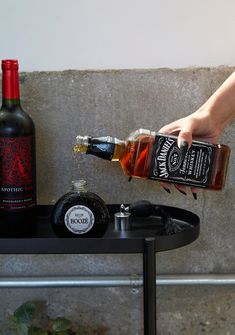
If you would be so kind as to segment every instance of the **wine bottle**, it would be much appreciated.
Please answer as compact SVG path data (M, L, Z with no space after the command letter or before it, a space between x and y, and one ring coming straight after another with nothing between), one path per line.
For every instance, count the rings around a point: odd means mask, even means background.
M70 191L62 196L54 205L51 216L51 222L54 233L59 237L73 237L77 238L90 237L102 237L106 232L109 222L109 214L108 209L101 197L94 193L89 191L88 190L86 181L81 179L72 182L72 187Z
M193 141L192 145L188 150L184 156L177 145L177 137L173 136L160 134L153 131L143 129L139 129L130 134L126 140L121 140L109 136L103 137L77 136L75 144L73 148L74 153L84 153L93 155L106 160L115 161L119 161L124 174L130 177L135 177L186 185L194 187L205 188L212 190L220 190L224 187L230 153L230 149L227 145L219 144L213 144L205 142Z
M2 60L2 105L0 111L0 236L26 236L32 234L36 229L36 170L35 137L35 127L31 117L21 108L20 100L18 70L18 60Z

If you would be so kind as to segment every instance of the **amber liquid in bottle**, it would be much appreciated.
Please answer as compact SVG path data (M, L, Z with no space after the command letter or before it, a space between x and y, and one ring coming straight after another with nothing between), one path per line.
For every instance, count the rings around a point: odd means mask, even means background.
M142 136L135 141L127 141L127 147L124 153L120 158L120 162L122 166L124 173L129 176L134 177L145 178L149 178L154 139L152 136ZM221 144L215 146L214 159L212 163L212 168L210 180L209 185L207 188L213 190L220 190L223 188L227 171L230 150L228 146ZM181 184L187 185L186 182ZM167 178L164 182L168 182ZM190 182L188 185L190 186Z
M216 145L214 161L213 162L212 172L209 187L209 189L214 190L220 190L223 188L227 171L230 152L230 148L229 147L222 144L218 145Z
M120 158L120 162L122 167L125 174L131 177L148 178L150 169L152 148L154 140L154 137L150 136L141 135L137 140L133 141L127 141L126 148Z
M134 132L128 137L126 141L121 141L111 137L103 137L97 138L77 136L77 142L73 149L75 153L82 152L93 155L108 160L119 161L122 167L124 173L130 177L135 177L181 184L194 187L206 188L213 190L220 190L223 188L226 176L230 152L230 148L222 144L212 144L204 142L194 141L188 151L184 158L181 152L177 145L177 137L164 135L155 133L148 130L141 129Z

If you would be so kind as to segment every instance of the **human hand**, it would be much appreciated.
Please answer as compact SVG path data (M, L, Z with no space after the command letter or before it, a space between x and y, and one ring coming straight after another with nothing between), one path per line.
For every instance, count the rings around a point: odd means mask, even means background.
M185 156L186 152L191 145L193 139L195 140L213 143L217 143L220 135L222 133L223 127L219 123L217 124L215 119L213 119L211 115L203 105L200 109L188 116L177 120L163 127L159 131L159 133L170 135L174 135L178 136L178 145L182 152L182 155ZM174 184L177 190L186 195L189 188L178 184ZM167 183L161 183L164 189L170 194L170 190L171 184ZM197 193L197 188L191 188L192 193L195 199L197 198L196 191Z
M187 116L162 127L158 132L169 135L178 135L178 145L181 150L183 155L192 144L192 139L216 144L218 141L221 134L226 126L235 116L235 70L206 102L195 112ZM183 186L178 184L174 186L182 193L186 194L186 188ZM171 184L162 183L162 185L169 193L169 185ZM192 191L195 199L196 197L196 188L193 188Z
M213 118L210 113L208 113L203 107L186 117L177 120L171 123L166 125L159 130L159 133L170 135L174 135L178 136L178 145L180 149L185 141L188 143L188 147L190 147L192 143L192 139L200 141L209 142L214 144L218 142L219 137L224 129L220 126L222 125L217 124Z

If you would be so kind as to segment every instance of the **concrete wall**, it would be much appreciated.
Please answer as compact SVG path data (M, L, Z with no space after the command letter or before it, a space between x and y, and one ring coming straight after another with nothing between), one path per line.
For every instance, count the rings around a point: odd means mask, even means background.
M232 151L226 186L222 192L200 191L196 202L190 194L185 196L173 189L171 194L166 193L156 182L135 179L129 184L118 163L112 163L86 156L75 161L72 157L72 145L77 134L110 135L124 138L133 130L141 127L156 130L170 121L190 113L199 107L231 73L233 68L191 68L175 70L167 69L104 71L33 72L21 74L21 89L22 105L33 117L37 131L37 167L38 197L40 204L51 204L69 189L71 180L82 177L87 179L90 190L96 192L108 203L125 203L136 200L146 199L155 203L175 206L191 210L201 217L201 233L199 239L192 244L179 249L157 254L157 272L161 274L184 273L235 273L234 248L235 181L234 176L234 123L227 127L220 141L231 146ZM0 320L2 321L8 311L12 311L21 303L29 299L46 299L49 304L49 311L52 316L63 315L93 327L104 326L109 329L102 334L119 335L142 335L142 290L108 288L104 289L1 289ZM159 287L157 292L158 324L158 334L163 335L234 334L235 293L233 287ZM81 275L90 274L133 274L142 272L142 258L138 255L0 255L1 276Z

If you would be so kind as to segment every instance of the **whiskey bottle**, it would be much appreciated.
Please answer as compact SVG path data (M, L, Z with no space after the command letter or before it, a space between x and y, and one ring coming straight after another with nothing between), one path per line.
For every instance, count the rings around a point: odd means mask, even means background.
M54 205L51 216L51 222L54 233L59 237L73 237L77 238L88 237L102 237L106 232L109 222L109 213L107 207L102 199L96 194L88 191L86 180L77 180L72 182L72 186L71 191L62 196Z
M0 236L25 236L32 233L36 230L36 169L35 146L35 126L30 116L22 108L20 102L18 70L18 60L2 60L2 105L0 111L0 205Z
M139 129L131 133L126 140L120 140L111 136L103 137L77 136L75 144L73 148L74 153L84 153L93 155L106 160L115 161L119 161L124 174L130 177L135 177L186 185L194 187L205 188L212 190L220 190L223 188L226 176L230 152L230 148L222 144L213 144L197 141L193 141L192 145L188 150L184 157L177 145L177 137L173 136L160 134L153 131L143 129Z

